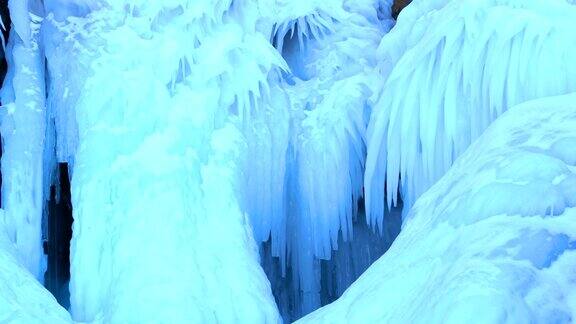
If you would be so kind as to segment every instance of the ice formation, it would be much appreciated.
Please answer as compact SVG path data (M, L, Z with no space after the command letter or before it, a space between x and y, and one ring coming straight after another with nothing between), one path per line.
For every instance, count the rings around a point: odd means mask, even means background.
M30 8L25 7L26 1L10 1L10 7L14 27L5 51L8 64L8 72L0 95L3 106L1 128L3 143L2 172L3 179L2 192L2 205L5 211L0 220L4 225L9 238L16 246L17 253L23 265L42 283L45 266L45 260L42 250L42 220L44 201L46 174L44 167L44 150L46 126L45 95L45 74L42 39L39 32L42 20L42 13Z
M71 323L70 316L65 310L59 306L54 298L22 264L20 260L21 257L14 244L4 231L0 229L0 322L5 323ZM4 211L0 209L0 216L4 216Z
M406 218L402 231L388 252L361 276L339 300L304 318L300 323L367 323L371 322L450 323L474 322L491 323L570 322L576 315L574 286L576 261L576 228L574 224L576 211L576 93L564 96L541 99L522 104L505 113L460 157L442 179L418 199Z
M576 7L563 0L546 1L542 0L431 1L416 0L402 12L393 31L384 37L380 45L381 68L387 76L378 102L374 107L368 133L368 150L365 179L367 218L371 226L381 226L386 207L395 203L396 191L400 188L405 205L411 206L417 198L446 172L453 162L488 125L510 106L535 98L564 94L576 90L576 64L571 58L576 55L576 39L571 31L576 28ZM386 203L382 199L385 192L389 192Z
M278 4L275 27L272 32L273 42L290 66L290 73L285 74L283 101L272 102L269 111L249 125L247 131L249 159L246 169L245 203L252 220L256 241L267 242L264 254L279 258L265 265L273 286L282 285L275 292L280 306L293 305L291 311L280 309L286 321L296 319L321 305L326 297L321 295L322 285L333 286L326 283L328 275L322 272L322 260L330 260L340 245L349 243L353 237L353 227L358 215L358 203L361 197L365 155L365 133L372 103L380 82L380 77L375 68L377 64L376 50L381 38L392 26L388 2L334 0L330 1L311 1L304 4L298 1L288 1ZM360 264L373 262L385 249L394 235L374 241L366 249L373 249L372 253L353 250L350 257ZM333 283L334 287L350 284L362 271L345 270L343 282Z
M84 77L65 81L77 87L61 89L62 97L73 101L78 137L76 148L64 145L73 153L72 199L74 208L70 290L72 317L78 321L131 322L279 322L279 316L265 276L258 263L257 249L252 237L249 222L237 203L238 158L243 146L239 126L257 106L253 102L268 94L260 92L270 74L283 66L280 57L264 36L250 34L233 16L251 8L233 5L223 0L218 7L210 2L132 3L127 7L122 3L113 1L81 18L71 15L65 20L57 20L58 13L48 13L54 30L64 34L65 43L53 49L47 60L55 67L70 64L80 67ZM239 83L237 72L241 69L255 78L253 83ZM62 54L67 51L74 53L74 60ZM228 115L228 106L236 113Z

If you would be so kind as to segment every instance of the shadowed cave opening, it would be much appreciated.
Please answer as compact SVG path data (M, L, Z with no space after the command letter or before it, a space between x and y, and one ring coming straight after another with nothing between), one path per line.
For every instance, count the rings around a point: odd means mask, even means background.
M44 242L44 251L47 256L47 269L45 275L45 286L54 296L60 305L67 309L70 305L69 283L70 279L70 243L72 236L72 222L73 224L71 197L68 163L59 163L57 171L59 181L50 187L50 199L47 206L48 210L47 231L46 239Z

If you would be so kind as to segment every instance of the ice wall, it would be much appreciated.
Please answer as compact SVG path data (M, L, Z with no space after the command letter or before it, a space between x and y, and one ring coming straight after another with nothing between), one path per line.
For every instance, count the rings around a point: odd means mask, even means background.
M403 322L417 323L508 322L518 323L539 322L569 323L576 315L575 299L576 231L574 220L576 216L576 93L566 96L542 99L520 105L503 114L456 162L443 178L417 200L407 217L401 233L389 251L379 260L337 301L304 318L300 323L336 323Z

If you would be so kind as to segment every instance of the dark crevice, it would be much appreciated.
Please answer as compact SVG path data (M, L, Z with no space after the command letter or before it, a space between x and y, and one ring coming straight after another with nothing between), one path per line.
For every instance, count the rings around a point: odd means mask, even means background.
M6 29L1 31L4 39L7 44L9 35L11 24L8 7L8 0L0 0L0 17ZM4 79L6 75L8 66L7 65L6 54L5 56L4 46L1 46L0 50L2 55L0 62L0 84L3 84Z
M45 286L55 297L63 307L68 309L70 305L69 295L70 267L70 243L72 236L72 222L73 224L70 185L68 167L68 163L58 163L59 182L55 185L51 186L50 195L50 199L48 205L48 232L47 239L44 243L44 248L47 255L48 263L45 275Z

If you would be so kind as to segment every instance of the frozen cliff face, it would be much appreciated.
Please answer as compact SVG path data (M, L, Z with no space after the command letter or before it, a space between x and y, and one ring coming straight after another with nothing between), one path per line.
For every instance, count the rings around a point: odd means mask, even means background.
M513 108L498 119L455 163L445 176L419 199L407 216L401 233L388 252L379 260L337 301L304 318L301 323L372 322L420 322L424 323L499 322L523 323L532 322L570 322L576 315L575 275L573 270L576 266L576 117L576 94L528 102Z

